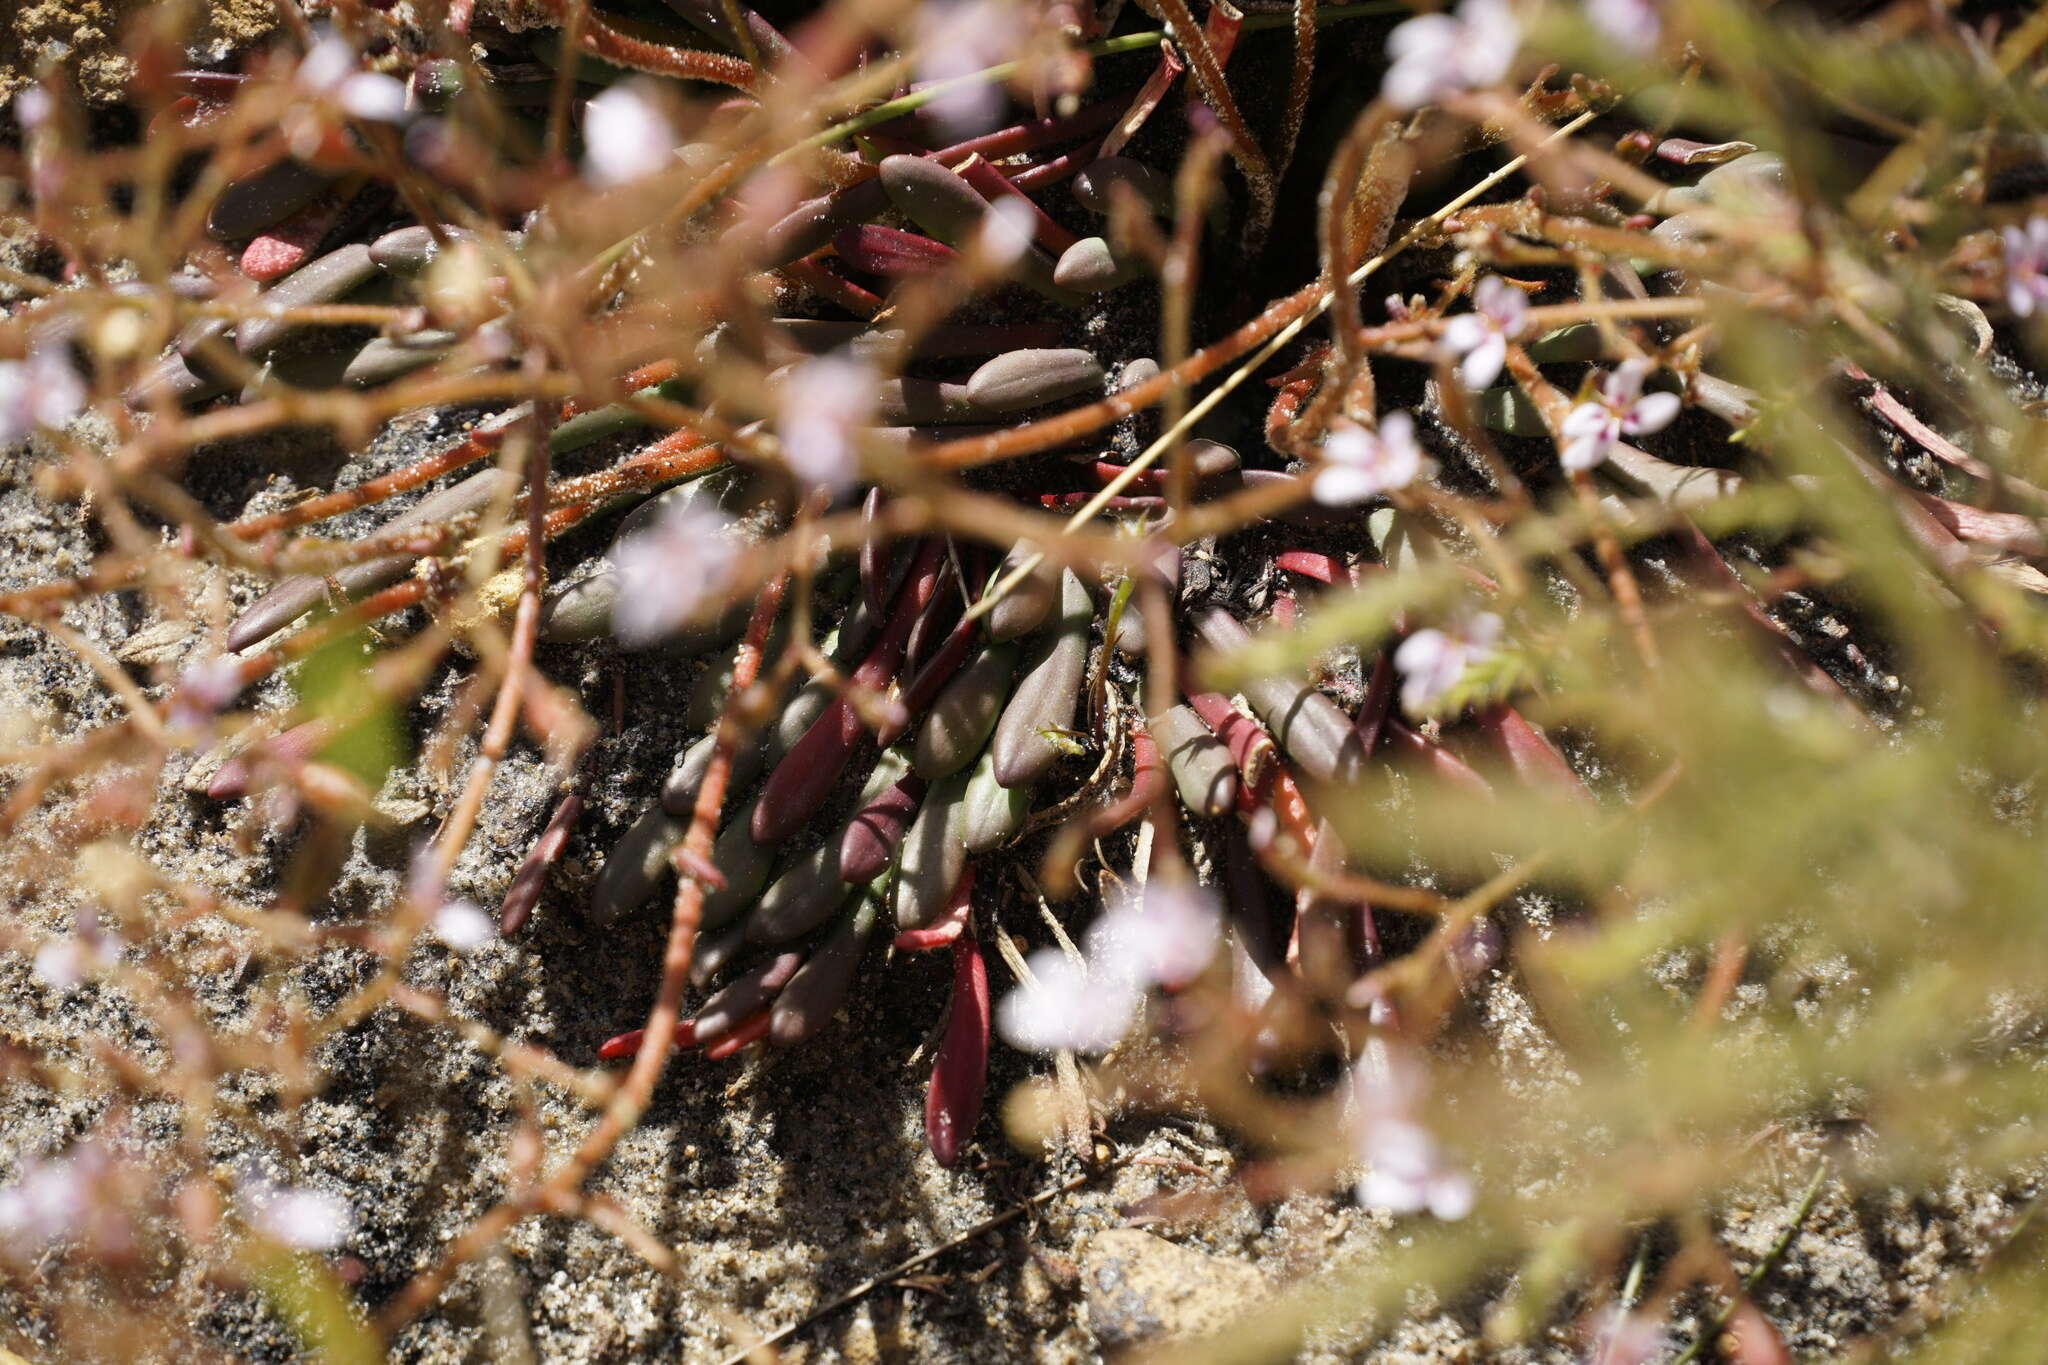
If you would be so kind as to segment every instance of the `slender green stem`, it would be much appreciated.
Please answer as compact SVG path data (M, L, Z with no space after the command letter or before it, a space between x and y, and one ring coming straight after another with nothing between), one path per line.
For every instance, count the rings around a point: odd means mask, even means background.
M1824 1162L1816 1171L1790 1221L1766 1254L1743 1279L1739 1295L1722 1308L1707 1328L1700 1333L1683 1353L1669 1365L1692 1365L1710 1341L1716 1340L1732 1318L1738 1304L1750 1295L1785 1253L1810 1214L1828 1169Z

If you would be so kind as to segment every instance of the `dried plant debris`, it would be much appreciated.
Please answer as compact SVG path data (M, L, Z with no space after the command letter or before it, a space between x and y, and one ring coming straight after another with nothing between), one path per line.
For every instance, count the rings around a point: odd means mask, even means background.
M2023 1358L2038 1297L2039 842L2034 831L2048 560L2039 355L2048 344L2048 26L2018 8L1467 0L1458 5L921 0L907 5L415 4L16 7L0 178L0 1359L737 1360L758 1349L958 1358L1696 1360Z

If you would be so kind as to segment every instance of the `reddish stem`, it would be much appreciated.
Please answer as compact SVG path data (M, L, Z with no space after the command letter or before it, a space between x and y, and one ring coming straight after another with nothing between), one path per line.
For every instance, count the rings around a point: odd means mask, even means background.
M934 1155L941 1166L952 1167L979 1123L985 1086L990 1034L990 1004L986 965L975 936L966 932L953 944L954 978L946 1031L932 1070L925 1111L926 1134Z
M938 920L925 928L900 932L892 942L897 951L927 951L949 946L960 936L968 921L971 911L971 895L975 881L974 867L971 863L965 867L948 903Z
M799 738L770 775L752 814L750 829L755 843L767 846L788 838L818 809L834 787L866 729L851 700L842 693ZM931 539L922 547L881 636L850 677L849 687L878 691L892 678L901 662L910 631L935 589L944 560L943 542Z
M749 1044L765 1036L768 1032L773 1009L765 1008L742 1021L703 1049L707 1060L722 1060L733 1055Z

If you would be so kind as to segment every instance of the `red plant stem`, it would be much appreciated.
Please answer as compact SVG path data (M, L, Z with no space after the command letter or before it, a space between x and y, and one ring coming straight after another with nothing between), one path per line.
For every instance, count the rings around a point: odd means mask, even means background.
M1474 714L1475 721L1525 784L1535 790L1561 790L1582 798L1590 796L1582 781L1565 758L1542 732L1529 722L1512 705L1500 703L1478 709Z
M878 225L864 224L842 230L833 237L833 249L840 258L856 269L891 278L926 276L943 272L958 262L959 253L946 244L914 232Z
M1392 749L1424 763L1439 776L1465 787L1477 794L1493 796L1492 788L1480 774L1442 744L1425 736L1390 717L1383 729Z
M979 620L961 619L929 658L916 672L901 693L899 717L876 732L877 745L885 748L897 741L958 671L979 633Z
M1190 705L1207 726L1225 743L1238 767L1241 776L1240 799L1247 799L1262 785L1276 754L1275 743L1258 722L1241 712L1223 694L1211 692L1190 692L1185 694ZM1191 676L1184 661L1180 676Z
M558 482L547 491L550 503L558 506L605 500L622 493L701 473L726 462L724 451L687 428L677 428L613 468Z
M882 311L884 304L880 297L858 285L844 279L821 264L816 254L800 258L781 267L782 271L834 304L865 318L873 318Z
M1295 626L1298 614L1297 603L1292 593L1284 591L1274 593L1270 606L1270 617L1281 630L1292 630Z
M1156 742L1143 722L1134 722L1131 731L1133 763L1132 787L1124 796L1100 808L1086 819L1090 837L1099 837L1142 817L1164 791L1168 772Z
M1274 561L1277 568L1312 578L1325 584L1335 584L1339 576L1339 566L1333 558L1325 553L1306 550L1288 550L1275 555Z
M312 498L277 513L243 519L224 526L223 531L242 540L255 540L269 534L321 520L388 498L490 456L502 445L504 438L517 419L516 410L475 429L454 446L391 473L333 493Z
M618 390L628 393L664 382L680 374L680 363L673 359L663 359L648 363L629 372L618 381ZM574 398L563 401L560 416L565 420L580 413L605 405L610 399L594 397L590 398Z
M634 1029L613 1037L600 1044L596 1054L599 1060L616 1060L636 1054L646 1029ZM695 1045L693 1021L685 1020L678 1023L672 1043L673 1051L687 1050Z
M1099 141L1087 144L1052 160L1037 164L1010 177L1011 184L1020 191L1032 193L1066 179L1094 162L1101 154Z
M617 65L657 75L722 84L750 91L756 88L760 73L749 63L741 58L699 49L686 49L634 37L607 24L588 4L577 8L583 28L579 43L584 51ZM570 23L569 0L548 0L547 7L565 29Z
M1160 43L1160 60L1115 126L1101 142L1101 155L1113 157L1144 126L1185 68L1185 63L1169 40L1162 39Z
M992 205L1008 198L1024 204L1032 215L1034 240L1056 257L1078 242L1074 234L1055 221L1032 199L986 161L976 157L959 167L957 172Z
M785 840L813 814L833 789L866 729L851 699L842 693L798 739L768 777L753 812L750 827L754 842L766 846ZM935 589L945 560L942 540L927 540L896 600L882 634L849 679L849 687L878 691L892 678L900 665L910 632Z
M773 1008L764 1008L744 1020L705 1046L704 1053L707 1060L722 1060L735 1054L749 1044L765 1036L769 1029Z
M1109 101L1100 101L1068 115L1027 122L951 145L929 154L931 158L951 166L971 155L977 155L992 160L1045 147L1057 142L1090 134L1112 122L1117 116L1118 106Z
M958 938L968 921L971 911L971 896L975 881L974 865L970 862L964 869L945 910L937 921L923 929L900 931L892 942L897 951L927 951L948 946Z
M1370 757L1376 747L1385 723L1390 714L1394 687L1394 672L1389 654L1383 650L1375 657L1370 678L1353 729L1358 741L1360 759Z
M573 787L560 800L547 825L528 852L508 886L500 907L499 933L507 936L516 933L531 915L545 886L549 871L565 850L584 806L589 773L587 768L579 774Z
M953 943L954 978L946 1030L931 1073L925 1112L927 1140L940 1166L953 1167L979 1122L985 1089L990 1033L990 1001L986 964L974 934L966 932Z

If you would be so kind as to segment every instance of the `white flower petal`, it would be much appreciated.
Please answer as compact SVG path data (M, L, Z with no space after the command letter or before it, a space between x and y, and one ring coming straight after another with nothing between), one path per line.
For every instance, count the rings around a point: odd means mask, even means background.
M1315 472L1311 487L1311 495L1316 502L1327 507L1343 507L1367 501L1382 491L1380 480L1368 469L1348 463L1326 463Z
M1498 330L1492 331L1466 354L1458 369L1459 382L1469 391L1480 392L1491 386L1504 366L1507 352L1507 339Z
M355 1218L346 1201L322 1191L296 1188L268 1189L253 1220L257 1229L273 1240L291 1248L307 1251L329 1251L340 1245L354 1229Z
M1653 392L1643 396L1632 405L1622 423L1623 430L1630 434L1649 434L1662 430L1678 417L1683 402L1677 395L1666 392Z
M585 166L590 181L604 188L624 184L663 169L671 163L678 139L674 128L658 100L637 84L612 86L589 101L584 110Z
M1088 1053L1104 1052L1122 1038L1140 1002L1140 993L1130 981L1097 978L1058 949L1041 949L1026 960L1032 975L1031 983L1017 987L998 1004L996 1024L1005 1040L1022 1050L1045 1053L1066 1050Z
M430 927L435 936L450 949L458 953L468 953L491 941L495 936L495 927L489 917L480 907L466 900L453 900L442 905L434 914Z
M353 117L369 121L400 122L406 115L406 93L404 84L393 76L360 71L344 80L337 91L337 99L343 109Z

